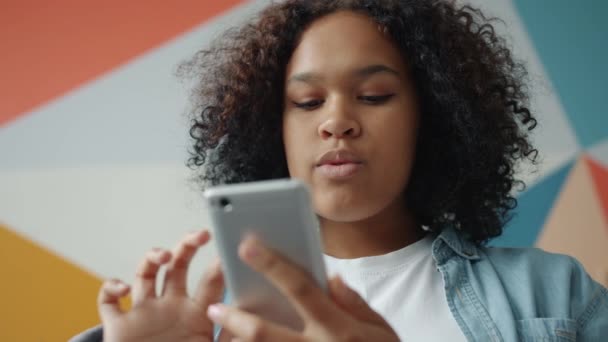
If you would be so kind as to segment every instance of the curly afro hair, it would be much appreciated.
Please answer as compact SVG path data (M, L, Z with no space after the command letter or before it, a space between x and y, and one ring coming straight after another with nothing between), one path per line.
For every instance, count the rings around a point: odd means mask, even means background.
M369 16L391 37L409 65L420 103L420 125L413 171L405 192L407 201L418 222L437 232L449 225L456 227L463 235L475 243L482 244L501 234L517 202L512 193L513 187L524 184L514 176L517 165L522 159L535 163L538 153L529 140L528 134L537 124L527 107L526 67L514 59L504 40L495 33L493 24L497 19L487 19L482 12L469 6L458 6L452 1L427 0L287 0L271 5L243 26L229 30L209 47L200 51L190 60L181 65L181 74L196 80L193 96L195 108L190 134L194 142L188 165L198 171L197 178L203 186L289 177L281 133L284 91L284 77L286 66L302 32L316 19L336 11L349 10Z

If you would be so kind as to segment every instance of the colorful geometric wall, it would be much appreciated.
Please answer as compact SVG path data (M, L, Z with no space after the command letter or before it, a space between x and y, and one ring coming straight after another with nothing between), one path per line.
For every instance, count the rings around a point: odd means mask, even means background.
M560 0L551 2L516 0L515 4L529 36L546 72L546 83L550 82L563 108L561 113L542 106L537 107L544 117L540 129L549 134L540 142L553 156L562 161L557 169L540 171L538 179L528 190L519 197L520 207L505 235L494 241L494 245L507 245L524 246L533 244L544 249L576 256L596 280L608 285L608 111L608 68L605 63L608 58L608 45L599 43L608 35L608 28L601 14L608 9L608 3L596 1L585 2L575 7L571 2ZM566 122L569 129L556 129L554 122L561 119Z
M175 67L226 28L250 16L270 0L238 1L121 1L115 0L78 2L61 0L49 5L34 1L11 1L3 3L0 13L0 41L3 47L0 77L0 267L4 270L0 287L0 341L60 341L98 322L95 299L102 278L117 277L131 282L135 266L145 251L154 246L170 247L185 232L205 226L208 221L198 193L191 183L184 162L187 156L187 87L174 76ZM608 121L607 117L608 48L602 42L608 31L600 16L608 10L608 5L597 1L574 7L564 0L548 2L522 0L470 1L503 18L506 24L498 30L507 33L516 53L529 64L534 86L533 110L539 115L540 127L534 138L545 160L534 174L522 169L529 187L519 198L520 206L504 236L492 242L496 245L535 246L576 256L597 280L608 283ZM196 257L189 283L193 285L214 252L211 246Z

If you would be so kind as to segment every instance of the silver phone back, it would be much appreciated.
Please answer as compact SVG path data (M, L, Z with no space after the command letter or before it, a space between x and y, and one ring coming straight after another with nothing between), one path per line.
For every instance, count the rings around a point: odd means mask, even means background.
M309 272L320 287L326 290L327 283L317 219L312 210L308 192L305 185L298 180L288 179L246 183L209 188L205 194L219 255L222 260L227 287L234 304L243 309L275 322L298 330L302 329L302 321L286 298L267 280L240 260L238 256L238 245L247 234L253 234L268 246L278 251L293 262Z

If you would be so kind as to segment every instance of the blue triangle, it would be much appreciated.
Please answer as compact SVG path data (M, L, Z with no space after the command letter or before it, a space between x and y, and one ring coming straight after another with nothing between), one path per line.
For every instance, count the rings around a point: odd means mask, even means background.
M608 1L593 1L577 3L566 0L538 1L523 0L515 0L516 7L538 54L558 94L578 138L584 147L588 147L600 140L608 137L608 118L606 114L608 79L608 46L605 42L608 35L608 25L605 25L605 15L608 11Z
M528 189L518 197L518 205L514 212L514 218L506 225L503 235L491 241L490 245L500 247L528 247L534 245L538 236L542 229L566 178L575 161L572 161L541 181Z

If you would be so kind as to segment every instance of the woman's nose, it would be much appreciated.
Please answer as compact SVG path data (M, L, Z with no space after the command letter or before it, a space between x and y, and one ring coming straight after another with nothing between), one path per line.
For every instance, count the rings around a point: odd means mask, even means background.
M324 139L328 139L333 137L339 139L360 137L361 131L361 127L357 120L346 114L344 108L335 108L320 125L318 129L319 136L320 136Z

